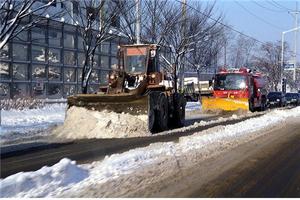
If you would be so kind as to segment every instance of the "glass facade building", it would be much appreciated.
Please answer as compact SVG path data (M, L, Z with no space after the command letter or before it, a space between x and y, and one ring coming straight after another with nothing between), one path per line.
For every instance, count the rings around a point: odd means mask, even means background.
M64 98L70 95L81 92L81 77L84 60L84 52L82 40L78 31L78 27L70 24L49 20L45 25L35 27L28 31L23 32L7 44L0 52L0 99L29 97L36 98ZM107 84L107 75L112 67L117 64L117 46L125 42L125 40L119 37L109 41L105 42L97 48L95 55L94 68L90 79L89 92L94 92L98 90L99 86Z

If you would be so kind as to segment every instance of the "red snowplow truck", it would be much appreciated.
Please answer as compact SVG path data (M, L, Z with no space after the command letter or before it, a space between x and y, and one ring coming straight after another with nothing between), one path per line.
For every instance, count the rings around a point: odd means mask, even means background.
M202 98L202 106L203 110L210 110L217 111L215 110L233 111L241 109L241 110L260 111L265 110L266 106L267 100L266 96L265 81L261 73L254 73L249 69L245 68L235 69L226 69L222 68L215 76L214 81L214 88L212 96Z

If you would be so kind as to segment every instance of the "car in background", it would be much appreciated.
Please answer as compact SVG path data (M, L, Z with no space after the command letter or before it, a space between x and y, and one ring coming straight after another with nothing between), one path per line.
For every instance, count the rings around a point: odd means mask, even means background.
M291 105L298 106L300 105L300 94L298 93L286 93L285 98L286 96L287 105Z
M270 107L283 107L287 105L286 98L284 94L285 93L279 92L269 92L267 96L267 106Z

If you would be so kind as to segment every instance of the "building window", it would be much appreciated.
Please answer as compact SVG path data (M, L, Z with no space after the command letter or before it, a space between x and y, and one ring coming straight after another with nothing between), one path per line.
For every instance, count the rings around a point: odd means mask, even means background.
M10 96L10 91L9 84L5 83L0 83L0 97L1 99L5 98L9 98Z
M7 80L11 78L9 71L9 65L8 63L0 62L0 80Z
M76 76L75 69L73 68L65 68L64 71L64 81L67 82L75 82Z
M74 39L74 35L66 33L64 35L64 47L71 48L75 48L75 43L74 45L75 40Z
M118 61L116 57L111 57L111 69L117 70L116 69L118 68L117 64L118 66Z
M47 94L49 98L61 98L62 96L62 88L61 84L57 84L49 83L48 86Z
M7 44L2 48L4 49L0 49L0 59L8 59L9 57L9 51L8 44Z
M90 76L90 83L99 83L99 75L98 70L92 70L92 72Z
M84 41L82 37L80 36L78 36L78 49L83 50L84 48Z
M45 47L37 46L32 45L32 60L35 61L41 62L45 62Z
M108 76L109 72L107 71L102 70L100 73L100 83L106 85L108 84Z
M44 29L35 27L35 28L32 29L31 34L32 39L31 37L31 39L33 43L35 43L46 44L45 31Z
M82 67L83 65L84 67L85 58L85 54L83 53L78 53L78 66Z
M61 47L61 43L62 33L57 30L49 30L49 34L48 32L49 38L49 46L57 47Z
M107 56L101 56L101 68L109 69L109 57Z
M13 98L20 98L29 96L29 85L26 83L14 83L12 86L12 94Z
M116 57L118 50L118 45L115 43L111 43L111 54L115 55Z
M48 73L48 77L49 81L60 81L61 79L61 68L59 67L49 66L48 71L49 69Z
M49 57L48 59L50 63L60 63L61 59L61 53L60 49L49 49L48 57Z
M99 56L98 55L94 55L94 59L93 66L97 68L99 68L100 67L99 62Z
M78 78L78 82L81 83L82 81L82 71L83 69L82 68L78 68L77 70Z
M27 61L28 59L28 47L27 45L19 44L15 44L14 42L13 47L13 59L19 61Z
M15 38L14 36L14 40L17 41L27 42L28 40L28 31L24 30L22 30ZM22 25L20 25L17 29L18 32L20 30Z
M64 94L67 96L74 95L76 91L76 85L64 85Z
M32 92L36 99L37 98L44 98L46 95L46 88L45 83L41 80L39 80L35 83L33 83L32 90Z
M35 80L42 80L46 79L46 71L45 66L41 65L33 65L32 68L32 78Z
M28 80L28 65L26 64L13 64L13 78L16 80Z
M104 53L109 54L110 52L110 43L108 42L103 42L100 47L101 47L101 52Z
M65 51L64 54L64 64L71 65L73 66L76 65L75 54L74 52L69 51Z

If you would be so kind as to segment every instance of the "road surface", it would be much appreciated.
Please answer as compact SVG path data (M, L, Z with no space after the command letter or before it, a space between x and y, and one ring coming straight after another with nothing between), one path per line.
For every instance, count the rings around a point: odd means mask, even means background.
M173 141L184 135L190 135L198 131L202 131L218 125L233 124L253 117L263 115L259 113L253 116L239 119L231 119L230 121L222 122L218 122L211 124L194 128L183 132L174 130L171 134L165 135L159 135L151 137L128 138L100 139L87 139L67 142L67 143L42 144L29 148L25 145L10 146L6 148L1 148L1 178L4 178L10 175L23 171L32 171L37 170L46 165L50 166L58 162L63 158L67 157L70 159L75 160L80 164L102 159L104 156L126 151L134 148L146 146L155 142L160 142ZM208 116L204 118L200 116L194 116L186 120L186 127L202 120L208 121L217 119L221 116ZM225 118L231 115L222 115Z
M124 196L135 197L296 197L300 198L300 117L290 121L286 124L281 124L276 127L266 131L266 134L255 140L239 146L218 156L197 164L198 165L183 169L178 173L159 180L159 185L148 184L140 190L129 192Z

